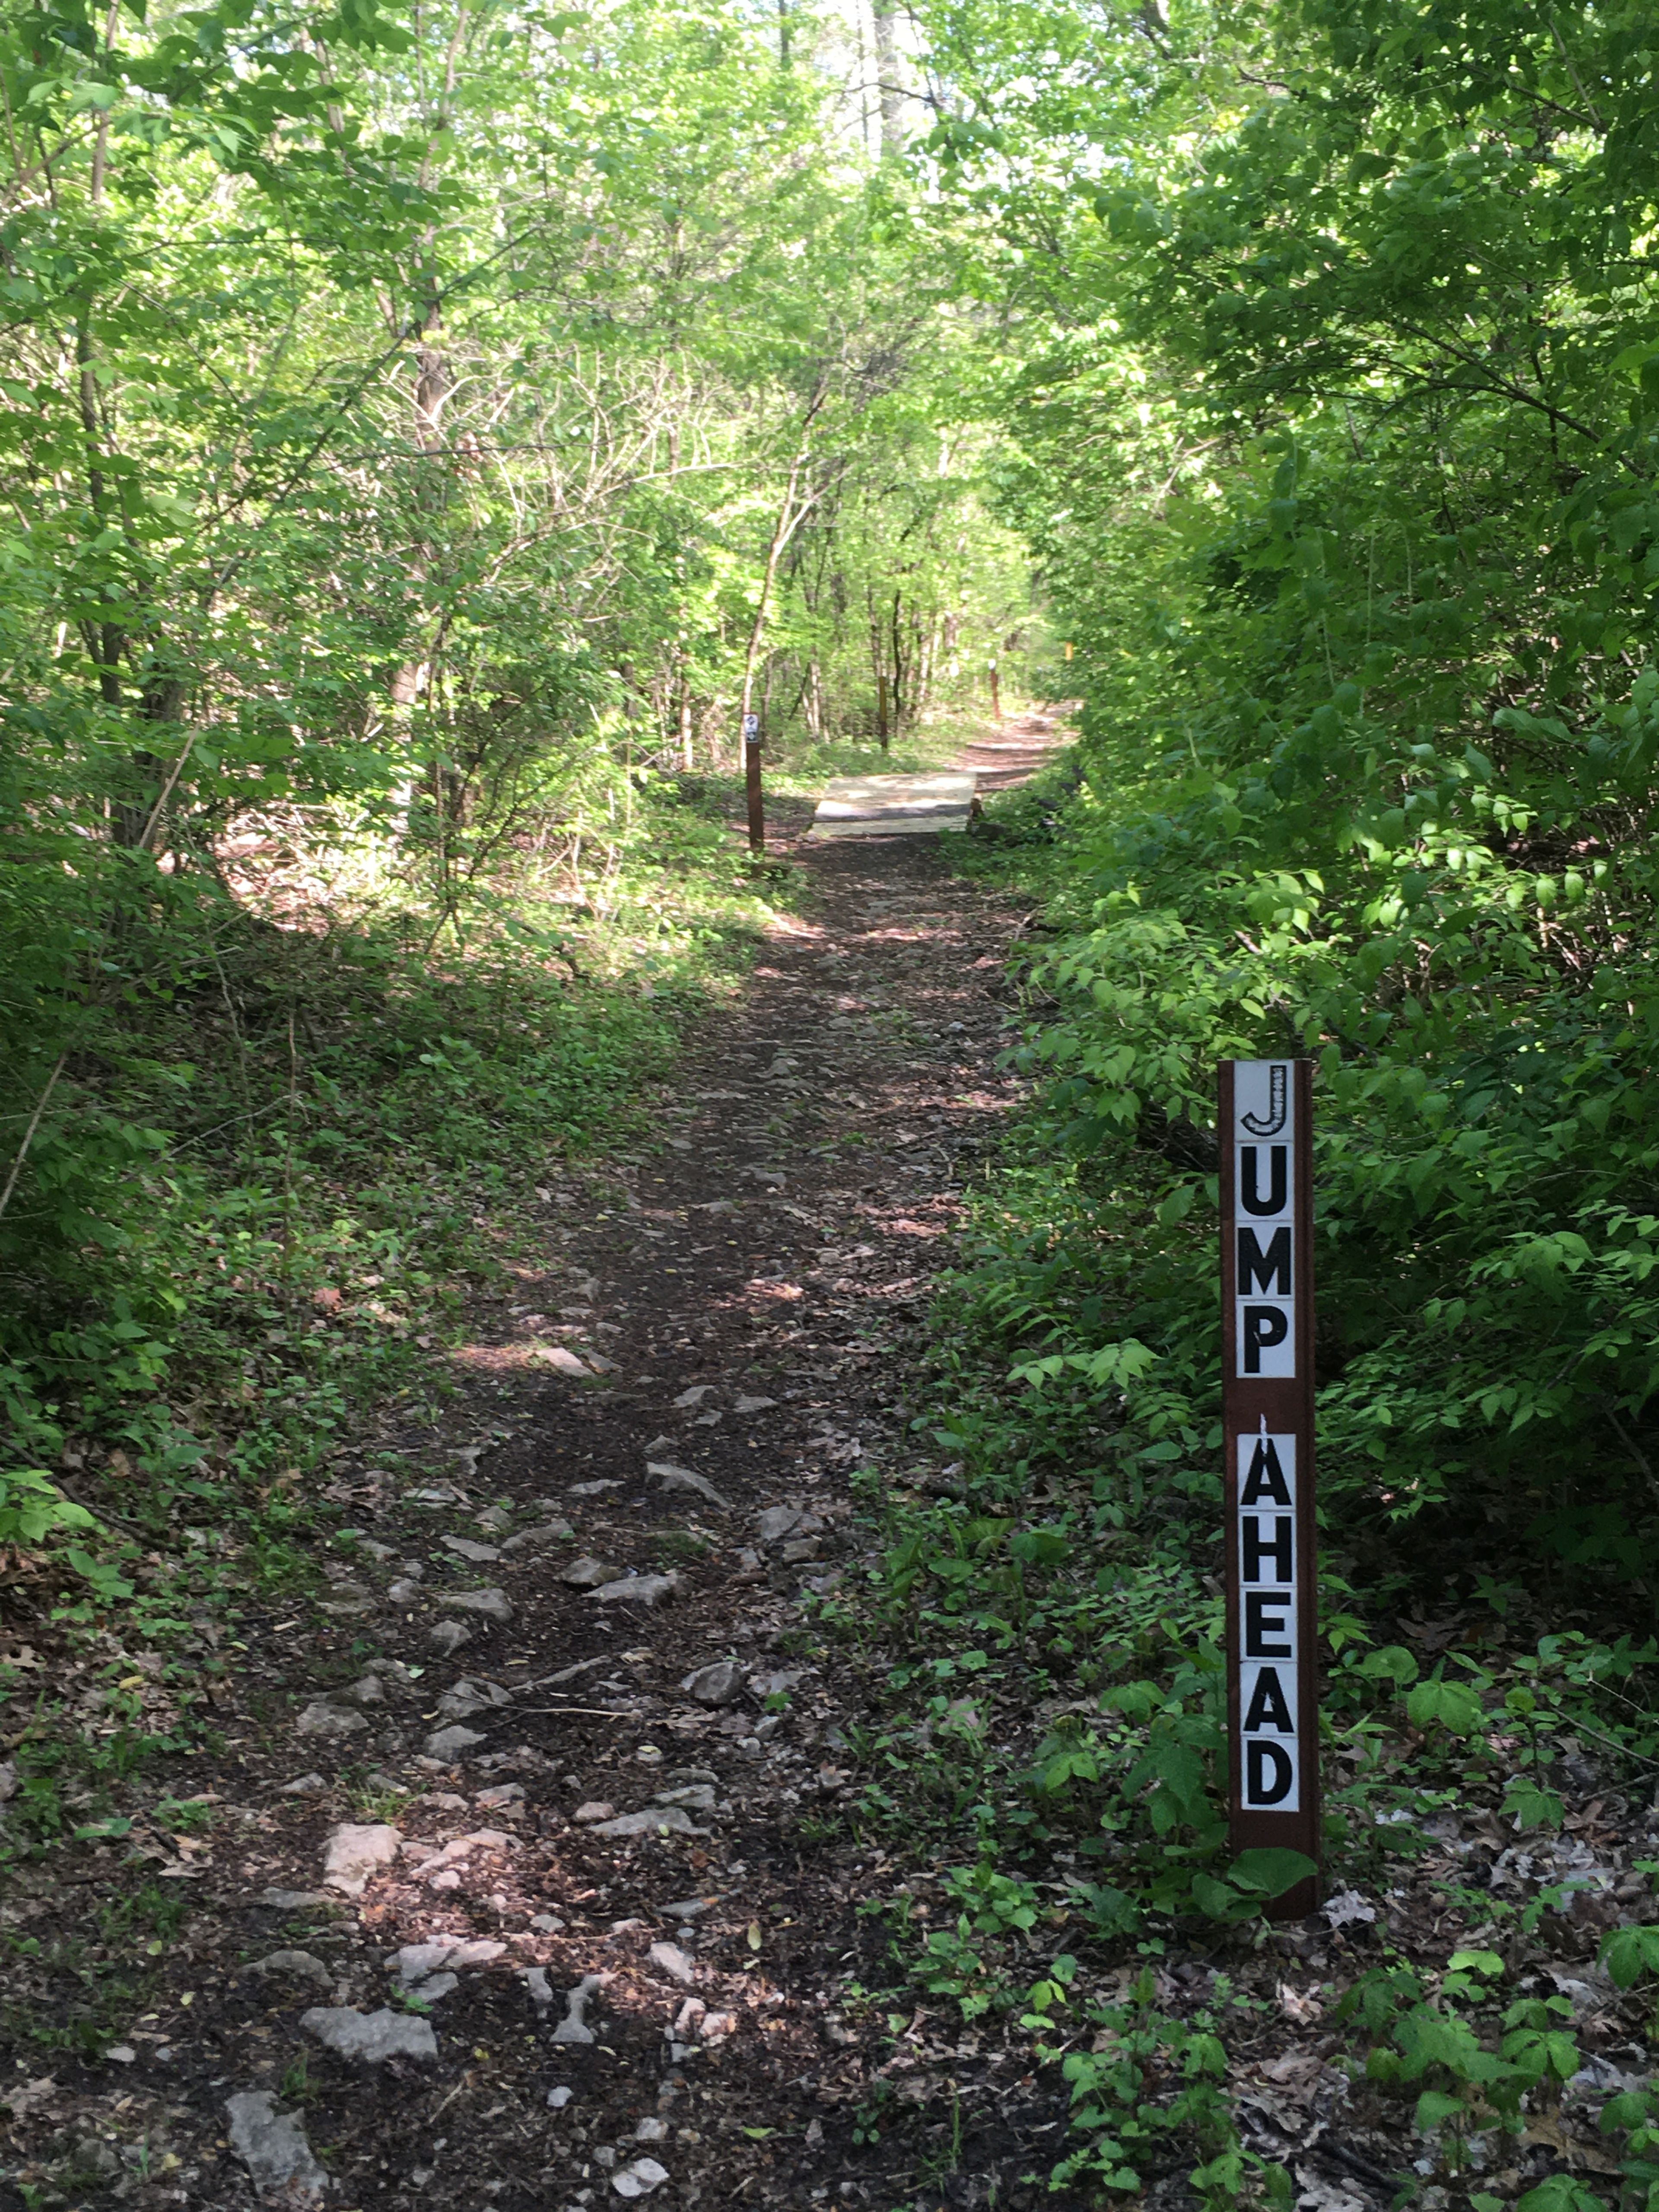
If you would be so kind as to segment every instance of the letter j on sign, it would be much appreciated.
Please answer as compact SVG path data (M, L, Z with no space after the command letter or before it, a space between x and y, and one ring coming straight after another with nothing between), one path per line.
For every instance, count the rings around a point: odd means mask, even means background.
M1321 1822L1317 1718L1311 1204L1311 1062L1292 1060L1222 1062L1219 1108L1229 1717L1231 1849L1289 1848L1319 1861ZM1317 1905L1316 1878L1299 1882L1267 1908L1277 1917L1302 1917Z

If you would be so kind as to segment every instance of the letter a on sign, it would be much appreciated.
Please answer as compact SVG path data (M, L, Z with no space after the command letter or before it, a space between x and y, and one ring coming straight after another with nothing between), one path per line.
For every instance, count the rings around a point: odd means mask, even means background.
M1223 1062L1220 1073L1220 1158L1231 1847L1289 1847L1318 1862L1320 1838L1316 1626L1310 1152L1311 1063L1282 1060ZM1278 1917L1303 1917L1317 1903L1316 1881L1300 1882L1268 1908Z

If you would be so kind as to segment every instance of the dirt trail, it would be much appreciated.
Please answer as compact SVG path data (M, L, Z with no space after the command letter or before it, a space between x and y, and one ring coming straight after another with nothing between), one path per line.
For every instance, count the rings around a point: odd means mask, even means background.
M964 745L949 766L976 772L979 793L981 798L1024 781L1046 763L1057 744L1055 725L1049 716L1032 714L1008 719L998 726L994 733Z
M336 1481L366 1542L332 1555L330 1603L240 1626L249 1668L216 1781L225 1807L209 1841L172 1840L196 1913L112 2063L57 2066L51 2091L18 2116L44 2195L0 2201L63 2204L63 2145L146 2140L149 2173L103 2178L128 2203L253 2207L246 2158L267 2159L267 2203L321 2201L297 2132L253 2139L272 2114L294 2113L331 2176L327 2205L543 2211L649 2195L654 2204L1053 2205L1020 2179L1054 2162L1054 2100L964 2044L949 2083L842 1996L849 1978L874 1973L885 1934L859 1904L890 1895L908 1869L857 1838L858 1731L882 1655L855 1662L811 1626L858 1547L849 1474L903 1467L905 1359L978 1159L1007 1112L1006 953L1018 916L961 878L926 839L807 846L804 807L776 830L814 887L811 920L781 922L741 1003L696 1036L655 1115L667 1141L599 1171L549 1170L544 1257L479 1323L462 1360L473 1419L418 1478L354 1462ZM427 2040L399 1989L428 2003L434 2049L371 2063L328 2052L318 2039L387 2008L398 2039ZM923 2165L860 2122L875 2098L939 2104L939 2157ZM993 775L1026 773L1057 740L1035 722L1007 725ZM362 1877L325 1878L330 1838L356 1827Z

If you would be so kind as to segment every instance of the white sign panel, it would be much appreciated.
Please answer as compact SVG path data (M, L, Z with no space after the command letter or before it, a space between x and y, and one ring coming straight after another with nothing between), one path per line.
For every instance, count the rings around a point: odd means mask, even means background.
M1295 1300L1295 1089L1289 1061L1242 1061L1236 1064L1234 1095L1235 1351L1237 1375L1243 1379L1294 1379L1297 1372Z
M1268 1432L1264 1420L1257 1434L1237 1438L1240 1750L1242 1754L1241 1804L1246 1811L1296 1812L1301 1808L1301 1773L1297 1680L1299 1653L1297 1558L1297 1441L1294 1434Z

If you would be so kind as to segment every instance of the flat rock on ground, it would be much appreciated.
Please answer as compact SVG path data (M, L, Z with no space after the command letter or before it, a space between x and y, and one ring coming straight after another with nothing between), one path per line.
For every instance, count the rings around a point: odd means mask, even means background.
M309 2148L302 2122L296 2115L276 2112L275 2094L269 2091L251 2091L234 2094L226 2101L231 2148L246 2166L262 2203L300 2209L324 2204L329 2179Z
M351 2008L313 2008L301 2015L300 2025L326 2049L348 2060L379 2066L392 2058L432 2059L437 2056L437 2043L430 2023L422 2018L384 2008L368 2015Z

